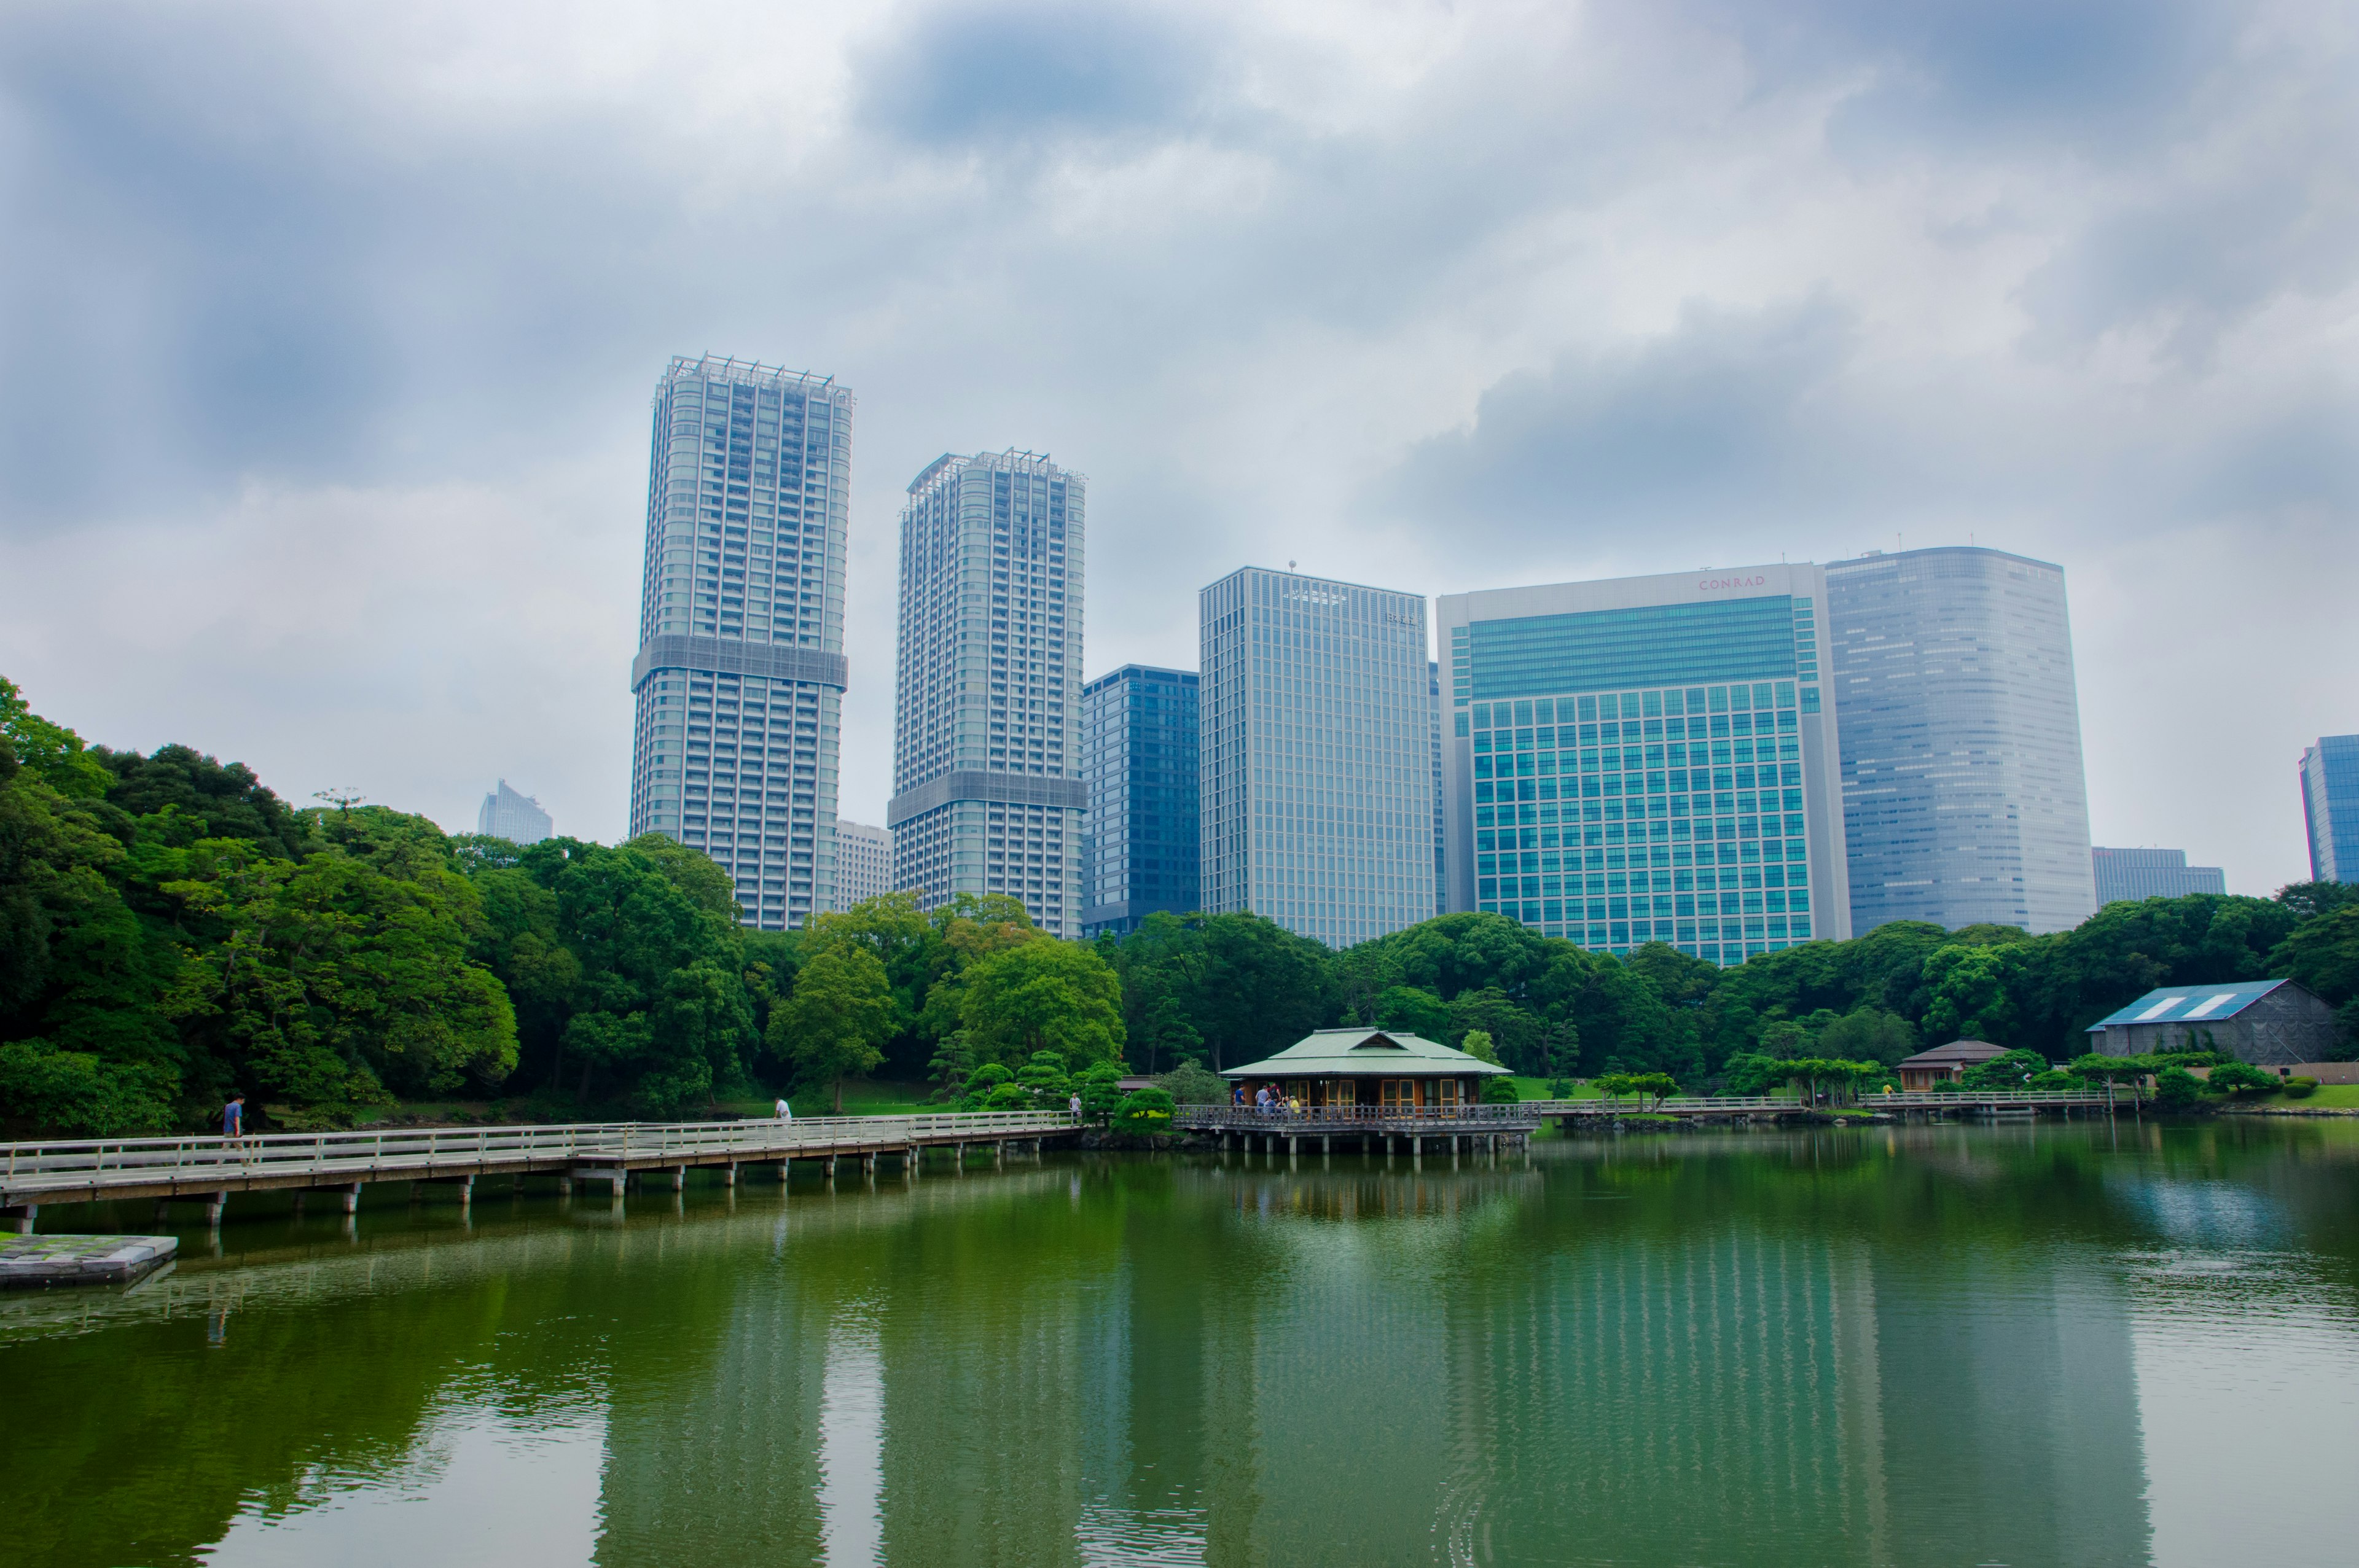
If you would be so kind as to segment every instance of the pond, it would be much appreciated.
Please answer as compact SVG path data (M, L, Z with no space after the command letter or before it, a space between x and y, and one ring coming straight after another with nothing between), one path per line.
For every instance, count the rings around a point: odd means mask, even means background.
M937 1162L917 1177L653 1189L621 1204L484 1188L463 1212L445 1189L371 1188L356 1217L253 1196L211 1238L198 1217L173 1272L133 1288L0 1298L0 1457L14 1564L222 1564L1329 1563L2338 1563L2349 1562L2348 1479L2359 1423L2359 1125L2243 1119L2185 1127L2077 1122L1550 1139L1501 1161L1064 1154L956 1175ZM42 1229L151 1230L147 1206L42 1211Z

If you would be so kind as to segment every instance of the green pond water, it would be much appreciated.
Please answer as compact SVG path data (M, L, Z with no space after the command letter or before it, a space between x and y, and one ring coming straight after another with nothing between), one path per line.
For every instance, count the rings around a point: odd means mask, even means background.
M2359 1126L2245 1120L2180 1128L2085 1123L1550 1139L1503 1162L1069 1155L865 1184L701 1179L609 1202L486 1188L464 1215L448 1189L372 1188L355 1221L278 1196L236 1198L216 1241L192 1218L176 1270L138 1288L0 1298L0 1560L12 1564L489 1564L1076 1563L2345 1564L2359 1559L2352 1515L2359 1413ZM154 1229L149 1206L44 1210L42 1229Z

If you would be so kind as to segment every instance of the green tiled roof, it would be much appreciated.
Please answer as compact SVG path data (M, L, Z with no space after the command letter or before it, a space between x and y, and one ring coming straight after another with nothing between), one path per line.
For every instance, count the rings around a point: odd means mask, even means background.
M1230 1078L1375 1076L1439 1076L1506 1074L1509 1069L1482 1061L1463 1052L1413 1034L1361 1028L1320 1030L1262 1062L1224 1070L1222 1076Z

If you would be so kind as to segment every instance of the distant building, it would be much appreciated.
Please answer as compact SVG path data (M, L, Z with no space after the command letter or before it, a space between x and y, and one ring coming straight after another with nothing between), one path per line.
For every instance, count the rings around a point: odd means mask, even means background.
M1443 770L1451 909L1495 911L1590 948L1625 953L1653 940L1723 965L1803 941L1851 935L1833 711L1822 699L1820 627L1828 584L1816 565L1773 565L1443 595L1437 611L1451 684Z
M771 931L801 925L811 913L832 908L841 703L848 677L842 630L853 395L831 378L711 356L672 359L656 388L638 651L629 677L636 702L629 822L631 834L660 833L707 854L731 875L743 923Z
M1081 920L1084 936L1131 932L1150 912L1191 913L1199 907L1199 818L1198 673L1128 664L1083 686L1082 709L1082 772L1090 795Z
M1951 928L1990 922L2041 933L2074 927L2096 909L2075 678L2063 572L2058 566L1985 548L1943 548L1870 555L1828 565L1830 678L1839 729L1852 928L1862 934L1892 920L1923 920Z
M837 909L846 910L892 891L892 832L888 829L838 818Z
M1429 661L1429 688L1431 780L1433 794L1433 855L1437 915L1448 912L1446 818L1443 805L1442 784L1442 708L1439 661Z
M1069 939L1081 935L1082 838L1089 795L1080 768L1085 480L1037 453L1012 450L962 457L944 453L912 480L901 518L894 787L886 821L893 830L894 884L934 908L954 893L1007 893L1022 903L1038 929Z
M1203 589L1200 596L1201 901L1207 913L1250 909L1300 935L1341 949L1430 919L1435 905L1431 841L1430 679L1423 596L1249 567Z
M476 832L522 845L534 844L553 836L553 820L536 799L516 793L501 779L495 791L485 796L480 808Z
M2359 735L2325 736L2303 753L2300 773L2312 881L2359 881Z
M1942 1082L1961 1082L1965 1071L2005 1054L2005 1048L1984 1040L1961 1039L1933 1048L1902 1060L1896 1067L1904 1091L1925 1091Z
M2183 849L2093 848L2096 898L2100 907L2115 902L2136 901L2156 897L2172 898L2197 893L2225 893L2224 871L2217 867L2189 867Z
M2107 1055L2128 1056L2170 1050L2218 1050L2256 1066L2288 1067L2326 1061L2338 1044L2335 1011L2307 989L2288 979L2169 987L2156 989L2089 1027L2092 1050Z

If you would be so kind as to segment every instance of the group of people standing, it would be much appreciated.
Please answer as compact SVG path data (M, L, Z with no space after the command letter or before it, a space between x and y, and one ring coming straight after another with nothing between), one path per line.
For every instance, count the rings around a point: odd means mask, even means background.
M1299 1097L1289 1096L1277 1084L1263 1084L1254 1091L1250 1103L1257 1114L1276 1116L1284 1115L1299 1115L1302 1108ZM1239 1083L1233 1088L1233 1105L1242 1109L1248 1103L1245 1085Z

